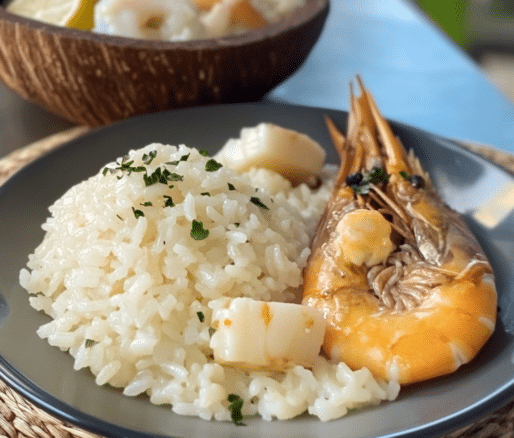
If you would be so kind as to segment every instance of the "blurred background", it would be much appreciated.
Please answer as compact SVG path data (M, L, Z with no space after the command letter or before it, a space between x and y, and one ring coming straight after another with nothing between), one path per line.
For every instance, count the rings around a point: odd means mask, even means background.
M469 53L483 69L486 75L514 102L514 0L412 0L427 15L458 45L465 51Z

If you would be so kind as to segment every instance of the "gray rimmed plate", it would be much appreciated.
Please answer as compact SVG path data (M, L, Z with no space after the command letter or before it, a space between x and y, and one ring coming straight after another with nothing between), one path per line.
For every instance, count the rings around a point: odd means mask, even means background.
M305 415L293 420L266 422L257 417L245 419L245 427L174 415L169 407L152 405L145 396L130 399L111 387L98 387L88 370L74 371L72 358L68 354L50 346L36 335L36 329L49 318L29 307L28 294L18 285L18 273L26 264L28 256L43 238L42 224L48 215L47 208L71 186L98 172L103 165L132 149L154 142L177 144L181 143L215 152L229 137L237 137L241 128L267 121L307 133L326 147L328 162L338 162L322 118L327 113L344 129L347 112L274 104L237 104L170 111L139 117L94 130L30 164L0 188L0 371L0 377L30 400L54 415L86 429L111 437L313 437L324 436L350 438L435 436L471 422L514 397L513 329L514 323L514 214L509 215L493 228L484 227L471 214L501 189L514 183L511 175L450 141L402 124L391 123L406 147L414 149L446 201L464 216L485 250L495 270L499 299L499 322L493 336L475 359L452 375L402 389L399 400L353 412L339 420L324 423Z

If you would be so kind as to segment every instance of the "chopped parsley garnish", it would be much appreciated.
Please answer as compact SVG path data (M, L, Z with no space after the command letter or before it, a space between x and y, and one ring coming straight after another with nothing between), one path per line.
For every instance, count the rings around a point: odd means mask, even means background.
M161 169L159 168L149 175L147 174L143 175L143 178L146 186L150 186L159 182L161 178Z
M168 181L183 181L183 176L176 173L170 173L170 172L165 170L165 172L164 173L167 180Z
M97 341L90 339L86 339L84 344L86 348L90 348L91 347L97 343Z
M230 191L232 191L236 190L233 184L229 183L228 182L228 187Z
M186 154L188 155L183 155L179 160L166 163L167 164L173 165L177 165L182 161L187 161L190 155L191 154Z
M175 205L173 201L171 196L165 195L164 194L164 198L166 198L166 200L164 206L165 207L174 207Z
M216 331L216 329L212 327L209 327L208 332L210 337L214 336L213 335Z
M374 167L371 171L362 173L358 173L352 174L348 176L346 182L352 189L355 193L363 195L368 194L372 184L377 184L382 183L387 184L389 180L390 176L386 173L384 169L380 167Z
M200 155L207 157L209 156L209 152L208 151L204 149L201 149L198 151Z
M250 200L252 203L258 206L267 210L269 210L269 208L263 203L262 202L258 197L251 197Z
M183 181L183 176L175 173L171 173L168 169L161 170L159 166L151 175L145 174L143 177L146 187L157 183L166 184L171 181Z
M157 155L157 151L153 151L148 154L144 154L142 158L144 163L147 165L149 165Z
M203 313L204 312L199 311L201 312L197 312L197 315L200 322L203 323L205 319L205 317Z
M144 207L151 206L152 206L152 202L147 201L149 202L140 203L141 206L146 206Z
M238 426L244 425L243 421L242 409L244 401L239 395L235 394L229 394L227 399L230 404L228 408L231 413L231 418L234 424Z
M121 220L123 220L123 218L119 215L117 214L116 216Z
M212 172L216 171L222 167L223 167L222 164L213 159L207 160L205 170L208 172Z
M108 173L112 174L117 173L115 172L119 169L115 168L105 167L102 172L104 176Z
M129 169L134 162L134 160L127 162L122 162L120 166L120 169L126 170L124 169Z
M135 217L136 217L136 219L140 217L144 217L145 216L143 211L139 210L136 210L133 206L132 208L133 212Z
M203 223L200 221L193 220L192 222L192 226L190 234L191 237L196 240L203 240L207 238L209 234L209 230L204 229L203 227Z
M210 193L208 192L202 192L201 195L204 196L210 196Z
M143 172L147 169L143 166L137 166L135 167L131 165L134 163L134 160L129 161L125 161L129 158L126 156L124 156L121 162L117 168L111 170L115 171L117 170L128 171L129 175L132 172ZM120 179L121 177L117 178Z

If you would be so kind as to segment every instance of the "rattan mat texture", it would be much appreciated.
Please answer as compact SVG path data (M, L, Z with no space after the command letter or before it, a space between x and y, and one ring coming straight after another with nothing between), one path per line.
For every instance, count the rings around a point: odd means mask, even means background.
M52 416L30 402L0 380L0 438L99 438L100 436L79 428ZM75 127L44 139L17 150L0 160L0 185L24 166L44 154L87 132L89 128L83 127ZM514 400L488 415L465 427L444 436L444 438L514 438ZM514 156L497 149L481 145L462 143L462 146L497 164L506 170L514 174Z

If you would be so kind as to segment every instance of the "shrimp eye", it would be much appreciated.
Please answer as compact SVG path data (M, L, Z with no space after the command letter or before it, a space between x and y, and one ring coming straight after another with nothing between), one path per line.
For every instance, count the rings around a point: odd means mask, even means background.
M421 176L417 175L413 175L410 179L412 185L416 188L424 188L425 184L425 182L423 178Z
M362 173L358 172L357 172L347 176L346 180L346 184L349 186L355 186L359 185L362 181L363 180L363 176Z

